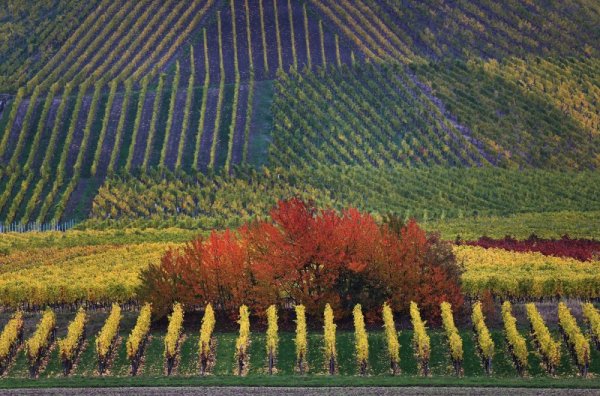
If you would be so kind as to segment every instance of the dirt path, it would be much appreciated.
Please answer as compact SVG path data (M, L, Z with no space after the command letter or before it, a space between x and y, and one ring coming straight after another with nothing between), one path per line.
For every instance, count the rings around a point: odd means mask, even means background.
M49 111L42 133L41 138L40 145L35 155L33 169L37 169L41 166L45 153L48 142L49 142L56 117L57 110L63 98L54 98Z
M398 388L388 387L304 388L286 388L232 387L183 387L179 388L171 387L150 387L146 388L86 388L26 389L2 390L0 394L13 395L126 395L227 395L233 396L258 395L336 395L342 394L346 396L371 395L379 395L383 396L394 395L496 395L500 394L557 396L562 395L578 395L585 396L598 395L598 390L546 389L498 388L484 388L466 387L462 388L440 387L412 387Z
M19 136L26 113L29 106L30 100L28 99L22 101L17 111L17 113L10 131L4 131L9 134L7 149L4 153L3 158L0 158L0 161L5 164L9 162L14 151L16 147Z
M240 163L242 159L244 142L244 137L249 91L249 86L246 84L240 86L239 91L239 103L236 116L236 121L232 151L232 165L236 165Z
M198 165L199 169L206 170L210 161L210 154L212 143L215 126L216 110L219 92L218 88L210 88L208 92L207 104L204 127L201 139L201 145L199 155Z
M145 150L148 138L152 116L153 106L156 93L154 92L148 92L145 99L141 120L137 137L134 148L134 152L132 162L132 167L141 166L144 159Z
M176 98L176 102L174 110L172 125L168 142L167 143L167 149L165 161L165 165L170 169L175 169L178 153L179 143L182 136L183 121L187 96L187 89L179 88Z
M101 153L99 160L97 174L100 175L105 175L109 164L111 155L116 137L116 132L124 99L124 94L116 94L114 98L113 105L109 114L109 121L107 129L107 133L101 149Z
M78 157L83 139L84 135L84 130L86 125L88 114L90 110L92 99L92 95L86 95L83 99L81 108L78 115L73 115L73 117L77 117L76 126L71 144L68 150L68 155L65 169L69 178L73 176L73 169Z

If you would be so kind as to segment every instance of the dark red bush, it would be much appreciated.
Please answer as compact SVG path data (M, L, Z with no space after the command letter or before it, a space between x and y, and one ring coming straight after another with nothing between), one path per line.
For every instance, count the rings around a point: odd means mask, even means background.
M539 252L545 255L561 257L570 257L582 261L588 261L596 259L600 259L600 241L584 239L572 239L565 235L560 239L542 239L532 235L526 240L520 241L509 236L502 239L495 239L483 237L476 241L465 242L465 244L473 246L478 246L486 248L497 248L519 252Z

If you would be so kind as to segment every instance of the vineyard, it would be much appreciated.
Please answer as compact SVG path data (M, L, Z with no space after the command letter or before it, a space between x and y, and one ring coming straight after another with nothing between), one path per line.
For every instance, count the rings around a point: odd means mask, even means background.
M543 56L559 56L584 55L591 57L598 57L598 32L593 26L598 10L597 4L592 1L574 0L551 4L537 4L529 2L511 1L501 4L488 0L477 2L456 2L441 0L426 4L416 0L353 0L329 7L325 1L311 0L326 12L337 16L336 23L353 25L353 36L380 57L404 55L410 59L425 57L430 59L459 58L467 59L472 57L495 58L536 55Z
M169 247L180 247L184 241L192 237L194 233L156 236L172 240L161 242L157 241L147 242L133 239L125 244L123 235L116 237L122 239L121 246L99 233L97 237L104 237L99 241L92 241L86 246L84 241L75 239L77 246L67 247L62 244L54 244L47 247L25 248L16 249L0 259L3 268L0 274L0 305L33 309L48 304L70 305L84 302L104 306L113 301L124 302L139 302L138 288L142 284L137 274L147 267L148 263L157 262ZM600 263L597 258L591 262L582 262L575 259L547 256L537 253L521 253L509 252L499 249L485 249L476 247L460 246L455 248L458 261L464 262L465 270L461 277L463 290L467 295L475 297L489 293L506 298L543 298L557 296L590 299L600 298L600 280L596 268Z
M252 137L257 133L253 120L258 106L268 105L269 85L262 82L274 78L277 70L316 68L327 64L327 59L319 55L329 53L335 42L337 58L329 60L338 64L349 63L354 46L339 39L338 34L324 28L317 15L308 12L306 4L260 1L260 13L246 1L233 1L218 11L214 1L193 1L186 2L141 2L135 6L130 2L101 2L74 32L51 60L21 87L2 113L0 150L2 190L0 198L0 217L4 223L56 222L67 216L85 217L83 213L103 177L116 171L155 167L208 171L219 169L230 170L236 163L262 161L251 156L262 150ZM356 51L355 59L360 59L360 51Z
M57 44L66 41L70 35L77 27L81 19L91 14L98 5L100 1L89 1L82 3L75 1L45 2L40 4L34 1L10 1L10 7L3 7L0 11L0 18L2 25L0 32L0 91L4 93L15 91L29 79L28 71L39 69L53 56L53 52L59 49Z
M273 305L267 313L266 321L250 318L246 306L240 307L240 318L237 332L221 330L232 326L233 322L215 317L210 305L200 312L183 314L179 305L175 305L165 332L149 328L152 307L146 305L139 314L123 311L116 305L104 312L80 310L75 316L46 311L37 315L15 313L0 336L9 349L2 351L5 381L34 377L41 381L55 377L89 378L105 376L121 377L136 376L140 380L161 376L193 378L236 377L250 379L257 376L298 377L314 374L337 376L365 376L378 378L382 381L393 376L399 379L415 376L468 378L487 375L491 377L520 376L549 380L579 375L590 377L597 375L599 354L595 343L585 336L598 337L594 325L599 320L598 311L589 304L569 307L563 304L541 311L533 304L516 307L507 302L498 308L499 328L488 330L488 322L479 302L473 305L472 329L455 327L451 305L443 305L444 329L431 329L421 321L417 304L411 311L411 322L399 330L383 331L378 327L366 326L360 306L355 306L353 322L338 322L332 311L325 310L323 329L313 325L306 329L303 306L297 306L294 314L296 324L282 330L278 330L279 314ZM394 321L384 305L382 320L393 327ZM547 323L560 323L560 332L548 329ZM571 314L580 311L579 320Z
M561 5L520 7L516 1L501 9L489 2L479 4L438 2L436 12L428 13L422 4L364 0L330 3L319 1L255 0L163 2L88 2L83 10L71 2L61 0L52 15L27 15L28 5L17 6L0 16L21 27L17 50L3 63L8 97L0 105L0 220L6 224L43 223L86 219L94 196L108 175L158 168L194 172L231 174L238 165L267 165L273 167L309 169L323 163L377 168L378 173L396 166L492 166L562 169L596 169L599 160L597 63L593 22L572 11L576 6L595 16L594 4L580 0ZM27 43L23 32L30 29L48 32L53 44ZM542 14L557 24L536 31ZM61 41L54 54L35 55L36 48L47 51ZM442 14L450 17L445 25L437 21ZM78 25L73 18L76 11L81 19Z
M600 194L597 172L512 171L493 168L445 168L438 166L411 169L396 165L385 168L366 166L320 166L315 164L313 168L264 170L238 169L233 175L195 176L164 172L148 172L135 177L125 175L107 179L94 199L90 219L84 225L90 228L104 228L114 226L141 226L145 224L155 227L174 226L209 230L213 228L234 227L252 218L265 216L278 199L294 196L316 201L320 206L341 208L348 205L383 216L392 211L405 219L416 218L422 221L480 221L477 216L504 216L535 212L541 216L556 217L556 222L561 223L559 211L579 211L580 220L571 219L583 237L597 238L594 212L600 210L600 203L594 198ZM538 234L552 233L555 225L538 224ZM515 235L518 220L505 219L513 225L514 233L509 230L497 236ZM569 230L564 229L553 236L559 237ZM488 226L488 236L494 226ZM587 234L582 227L589 227Z
M419 89L408 73L395 72L393 68L379 70L367 66L348 69L328 74L322 78L312 74L280 79L276 88L277 98L273 106L274 138L270 153L270 162L276 165L313 166L320 163L372 165L385 167L395 164L410 166L428 165L469 166L489 164L474 144L466 140L462 133L444 119L436 105Z
M600 387L600 79L600 6L593 0L533 1L299 0L46 0L5 0L0 15L0 387L88 384L175 385L468 385Z
M472 137L483 143L486 154L495 159L495 163L524 166L530 165L547 168L562 168L583 169L596 168L599 154L595 149L598 145L597 108L586 103L596 103L600 97L597 84L593 82L600 66L596 60L584 60L560 59L545 61L538 58L526 61L510 59L500 64L493 61L483 64L469 63L435 64L428 68L418 69L417 73L430 85L431 93L444 103L446 111L454 116L458 122L468 127ZM562 80L557 75L564 75L566 80Z

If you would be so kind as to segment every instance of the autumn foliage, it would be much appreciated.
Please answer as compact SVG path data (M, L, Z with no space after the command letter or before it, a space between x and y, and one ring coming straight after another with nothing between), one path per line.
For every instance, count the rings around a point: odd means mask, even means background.
M349 317L354 304L362 304L368 319L379 315L378 310L386 300L395 311L407 311L410 301L418 303L425 317L439 316L439 303L446 300L456 307L461 306L463 301L459 283L460 274L450 246L435 235L428 235L413 220L402 226L392 225L379 225L372 216L351 208L338 212L331 210L319 210L312 205L296 199L279 202L270 214L270 220L255 221L236 231L212 232L210 237L193 240L180 252L172 250L166 253L159 264L152 265L141 274L143 287L139 293L152 303L158 312L166 312L175 301L191 306L202 306L211 302L216 309L234 316L237 308L243 304L249 305L254 312L264 312L269 305L276 303L285 308L290 303L303 304L309 317L320 318L326 304L330 303L338 317Z
M566 235L559 239L542 239L532 235L528 239L519 241L507 235L504 239L494 239L487 237L482 237L476 241L466 242L465 245L478 246L485 248L498 248L511 251L520 252L539 252L544 255L562 257L568 257L583 261L590 261L600 257L600 241L585 239L572 239Z

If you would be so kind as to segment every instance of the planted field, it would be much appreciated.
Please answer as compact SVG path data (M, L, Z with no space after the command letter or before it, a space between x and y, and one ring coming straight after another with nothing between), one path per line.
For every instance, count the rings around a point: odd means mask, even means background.
M425 328L430 347L427 363L427 376L434 378L458 378L458 382L480 377L493 381L522 375L530 381L538 378L547 381L574 377L583 384L594 384L594 374L598 374L600 356L593 344L587 344L589 354L585 363L585 373L590 379L577 378L581 373L578 360L568 341L563 342L559 329L552 324L547 334L557 346L558 358L550 373L546 364L545 351L539 345L535 335L526 330L532 322L547 328L545 323L555 323L559 315L571 315L566 305L557 311L555 306L542 316L523 315L523 307L509 307L505 317L489 330L489 341L495 345L491 355L492 369L487 374L479 353L480 341L476 333L461 324L455 334L461 341L461 355L459 367L455 365L445 330ZM264 333L264 327L251 319L249 329L243 374L240 379L238 362L235 358L241 335L231 330L214 332L198 325L205 313L196 312L185 315L189 324L177 335L175 357L169 376L183 378L203 377L205 381L227 382L237 376L242 384L255 378L265 384L282 377L287 379L320 377L329 373L329 360L323 349L327 339L323 332L312 328L305 333L304 373L300 373L298 366L298 330L288 329ZM334 381L336 377L355 377L363 375L393 384L424 375L417 351L416 334L412 323L389 334L368 325L364 332L357 332L358 326L345 323L343 330L335 330L331 335L336 346L334 374L329 381ZM117 333L106 364L101 363L99 344L115 311L114 307L110 316L100 312L89 312L86 319L88 329L82 343L78 344L72 369L65 374L65 361L61 359L67 325L74 319L74 315L59 314L56 331L59 349L52 340L43 345L46 358L35 369L36 381L55 380L59 377L90 378L103 376L98 369L106 370L104 376L116 378L132 376L132 356L129 351L130 345L143 318L132 312L124 312L116 316ZM135 376L141 381L167 376L168 365L165 353L169 340L166 330L163 326L141 333L143 342L140 346L141 365L136 366ZM12 379L30 378L31 365L20 347L6 369L4 383L12 383ZM512 335L523 341L524 360L514 360L512 343L515 338L507 337L511 323L515 324ZM25 314L25 340L29 337L39 320L40 314ZM393 374L390 368L390 342L393 338L398 348L398 371ZM202 373L201 348L205 333L210 341L207 369ZM574 331L587 331L587 321L574 319ZM357 341L364 336L366 352L363 361ZM270 360L269 345L276 345L276 359ZM216 325L222 327L224 320L217 318ZM69 325L69 335L75 330ZM512 312L518 312L516 320Z
M462 277L464 291L469 295L480 296L487 292L503 298L532 298L536 299L551 296L576 296L587 299L596 299L599 291L597 287L597 261L583 262L570 258L563 258L548 256L536 252L528 253L519 253L507 251L500 249L487 249L476 247L461 246L456 248L457 259L465 264L465 272Z
M141 284L138 274L152 263L157 263L168 248L182 248L184 241L195 235L194 232L171 232L167 230L159 232L147 243L148 237L135 238L135 233L128 237L100 232L69 236L72 241L65 244L46 241L29 240L27 245L41 246L33 248L5 248L7 253L0 260L3 268L0 274L0 304L13 307L20 306L34 308L48 304L64 306L85 303L105 305L113 301L124 302L139 301L138 288ZM600 297L600 280L596 268L599 261L583 262L573 259L548 256L537 253L525 253L511 252L499 249L485 249L477 247L461 246L455 248L457 259L465 265L465 271L461 277L464 291L467 295L475 297L488 293L508 299L567 297L586 299L596 299ZM15 240L8 243L19 246Z
M138 273L151 263L158 261L167 248L174 245L165 243L144 243L120 246L103 245L62 249L51 248L22 251L4 257L3 280L4 287L0 286L3 304L16 306L24 304L32 308L49 304L69 305L85 302L96 304L108 304L112 302L125 302L135 299L136 289L139 285Z
M16 92L18 88L25 84L33 72L38 70L58 51L61 44L66 41L84 20L96 18L102 13L104 5L109 2L102 3L98 0L82 2L66 1L41 3L33 1L27 1L11 2L10 7L3 7L0 11L0 19L3 25L0 41L0 93Z
M380 68L367 65L347 68L321 76L313 73L282 78L277 83L273 114L274 120L273 143L270 149L270 161L277 166L314 166L320 163L372 165L382 167L398 164L407 166L424 165L482 165L491 162L477 149L478 142L467 138L461 130L447 120L433 101L422 92L409 73L398 67L388 67Z
M432 94L444 103L444 114L467 128L468 134L482 144L484 152L496 163L506 166L532 166L550 168L588 169L597 167L599 140L597 121L597 109L590 112L588 103L597 101L598 95L597 84L593 82L599 66L593 61L569 61L565 59L552 62L508 60L506 66L492 62L485 64L470 63L434 64L428 67L417 68L417 73L423 82L429 85ZM566 77L571 73L578 76L568 84L555 77L549 77L545 67L552 71L563 70Z
M544 27L546 34L533 33L528 24L539 23L541 7L520 8L512 4L504 11L491 4L440 4L452 17L444 29L418 31L401 20L401 15L412 15L417 25L437 21L437 13L427 14L423 5L360 0L345 2L262 0L239 0L220 2L191 0L187 2L98 3L53 56L8 101L0 116L0 219L4 223L42 223L87 219L92 201L107 175L157 167L194 172L234 174L236 166L248 164L304 169L325 163L367 168L369 183L388 167L492 165L584 170L597 168L598 157L596 64L593 34L584 29L590 22L567 7L548 6L549 19L561 26L577 21L582 29L569 29L562 44L550 48L548 39L557 35L554 27ZM546 58L508 58L499 60L431 63L428 59L465 56L455 48L458 42L469 42L475 55L522 55L526 49ZM454 217L455 206L426 208L414 203L386 210L423 218ZM486 40L469 40L457 32L457 25L479 30ZM322 180L337 184L336 171L333 180L320 169L313 187L322 191ZM228 223L229 213L206 221L210 226ZM382 207L375 197L365 201L364 208L379 211ZM506 214L525 210L486 210L482 204L477 213ZM366 176L356 174L351 182L363 190ZM268 198L268 203L289 195L295 186ZM566 58L574 51L584 53L587 58ZM559 205L554 210L583 210ZM73 6L65 4L61 12L71 12ZM100 217L115 219L103 209ZM419 62L410 68L397 65ZM481 43L497 39L495 46ZM582 10L593 6L582 1Z
M4 223L57 222L62 219L85 218L91 196L106 175L124 169L159 167L202 171L229 170L246 161L261 162L248 151L253 145L256 79L273 79L278 69L317 67L318 57L312 53L329 53L336 42L337 63L349 62L352 46L327 29L319 38L318 19L303 3L266 1L261 3L260 11L241 0L227 2L227 6L213 13L213 1L196 1L159 4L151 1L132 3L101 3L90 18L81 25L52 59L19 92L2 114L4 129L0 146L0 156L8 169L0 173L3 182L0 217ZM278 46L266 47L276 41Z
M278 199L295 196L314 201L325 207L351 205L382 216L393 212L405 219L416 218L424 222L436 221L436 227L443 227L446 222L454 222L455 228L477 222L479 216L527 214L542 220L530 229L519 229L520 220L507 218L503 234L494 234L496 223L500 228L500 219L480 228L479 234L462 236L473 240L485 234L500 237L513 233L521 239L533 233L561 236L561 223L573 224L572 228L563 226L563 232L593 238L598 235L594 211L600 210L600 205L594 198L598 193L596 172L513 171L496 168L450 168L434 167L413 169L399 166L384 168L349 166L316 167L309 169L262 171L243 169L231 175L217 175L213 177L172 175L162 172L150 172L136 177L116 177L108 179L100 189L92 204L91 219L85 224L89 227L140 225L193 227L206 230L237 225L252 218L265 216ZM557 213L570 210L580 212L580 219ZM446 235L447 239L454 239L457 234Z
M532 1L298 0L97 0L81 2L70 0L7 0L0 11L0 372L0 387L33 386L188 384L201 385L399 385L414 384L600 387L600 171L599 6L594 0Z
M104 4L103 18L85 21L85 29L78 30L71 39L62 47L54 58L28 82L28 87L40 86L46 88L56 82L63 84L69 82L74 85L94 83L105 84L114 79L121 83L131 77L135 82L152 70L160 70L178 49L197 26L212 6L214 1L191 0L186 2L160 2L144 1L134 4L130 2L115 2Z
M186 246L182 243L198 235L198 231L175 229L120 232L110 231L77 231L66 233L8 234L1 244L0 305L33 309L47 305L66 307L81 305L106 306L113 302L140 304L151 294L157 298L184 290L179 288L164 290L165 275L152 275L153 271L181 271L181 282L189 282L197 288L205 280L202 272L189 267L194 261L176 264L180 253L194 257L206 257L203 252L191 253L195 249L217 249L211 253L219 272L234 272L242 268L256 272L257 283L246 287L258 287L254 298L264 292L259 276L265 276L259 264L265 258L255 258L243 265L236 260L247 260L241 250L249 247L238 238L246 238L254 243L260 243L261 228L257 222L253 228L241 228L239 232L211 233L209 238L203 238ZM455 259L461 266L454 276L460 280L462 294L473 298L492 295L508 299L541 299L561 297L569 298L594 299L600 297L600 280L597 275L597 258L587 261L544 255L537 252L515 252L464 245L454 246ZM366 215L361 221L363 231L372 228L386 230L394 225L378 225L371 216ZM325 241L317 240L301 248L304 255L311 249L321 252L330 248ZM352 229L356 220L351 212L344 211L337 227L345 227L344 222ZM292 201L289 208L281 201L270 213L273 218L279 218L278 211L295 210ZM277 252L281 249L262 245L249 251ZM172 298L179 301L194 297L188 294ZM452 246L444 242L447 254L452 255ZM327 225L323 224L316 228L308 228L314 233ZM222 282L229 277L224 274L214 282ZM409 231L404 228L416 225L412 222L403 227L402 234ZM291 266L287 259L277 265ZM201 276L196 281L188 279L189 276ZM167 267L161 270L156 264L160 262ZM249 232L257 232L257 237L247 236ZM370 239L370 246L376 247L378 243ZM320 217L313 217L310 221L321 221ZM201 295L211 292L207 290L197 292ZM257 221L266 224L264 218ZM235 266L227 260L235 260ZM437 237L430 236L435 243ZM215 254L223 249L225 253ZM416 228L424 236L425 232ZM286 289L290 294L294 289Z
M501 5L492 1L466 2L437 1L435 5L413 0L396 1L392 0L354 0L332 3L319 0L310 1L350 38L359 44L372 59L391 57L408 62L424 57L432 59L481 57L486 58L500 58L512 55L564 56L585 54L589 56L598 56L597 31L593 27L597 17L597 5L593 1L579 0L566 1L559 4L535 4L516 1Z
M569 257L581 261L588 261L600 257L600 242L594 240L580 239L572 239L566 236L559 239L544 239L532 236L526 240L521 241L507 236L503 239L495 239L487 237L483 237L476 241L467 243L471 246L478 246L486 248L500 248L506 250L518 252L539 252L545 255L560 257Z
M508 378L584 381L578 386L591 386L598 371L599 310L592 304L580 301L598 299L600 283L595 270L599 262L461 245L456 247L424 231L417 223L390 216L380 224L370 215L348 207L339 212L317 209L297 199L279 202L270 212L270 220L260 219L235 231L214 232L182 244L196 233L179 229L10 234L1 240L0 304L8 309L1 317L7 323L0 336L4 341L0 365L7 385L30 377L41 384L109 377L116 382L135 375L140 384L167 377L188 381L206 377L218 384L245 380L264 385L276 379L363 378L399 385L410 379L436 378L440 381L502 381ZM495 299L505 299L501 309ZM308 279L307 288L297 279Z

